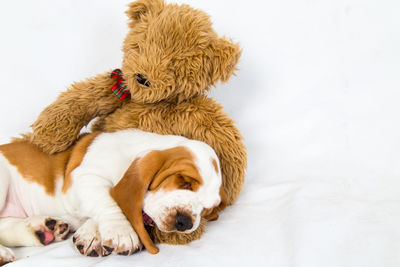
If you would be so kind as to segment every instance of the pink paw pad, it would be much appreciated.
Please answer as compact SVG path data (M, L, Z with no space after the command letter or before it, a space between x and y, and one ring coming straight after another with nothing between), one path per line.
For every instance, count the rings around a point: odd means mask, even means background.
M39 239L40 241L43 245L47 245L51 243L55 238L54 234L50 232L46 231L44 227L40 227L40 230L36 231L35 233Z

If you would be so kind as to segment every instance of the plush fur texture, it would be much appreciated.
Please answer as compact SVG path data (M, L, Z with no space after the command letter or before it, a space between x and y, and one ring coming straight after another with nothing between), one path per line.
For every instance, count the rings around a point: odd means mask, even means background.
M115 81L107 77L108 72L74 84L53 103L44 110L32 126L33 134L27 137L46 152L53 153L65 150L72 145L79 135L80 130L94 118L98 117L91 130L110 132L128 128L136 128L161 134L180 135L207 143L216 151L221 163L224 190L226 197L226 204L233 204L240 192L244 181L247 164L246 149L242 142L242 137L232 120L224 113L221 105L207 96L207 92L219 81L225 82L232 76L242 51L238 45L224 38L218 37L213 29L208 14L185 5L166 4L161 0L139 0L130 4L127 12L130 30L124 42L122 69L131 96L121 102L110 90ZM176 244L185 243L199 238L203 230L203 222L196 232L188 235L178 234L153 233L157 241ZM138 73L149 83L145 85L138 82Z

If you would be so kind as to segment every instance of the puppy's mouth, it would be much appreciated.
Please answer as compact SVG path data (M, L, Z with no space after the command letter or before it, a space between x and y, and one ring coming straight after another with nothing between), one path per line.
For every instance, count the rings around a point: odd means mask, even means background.
M143 220L144 224L147 226L154 226L154 222L150 216L143 211L142 210Z

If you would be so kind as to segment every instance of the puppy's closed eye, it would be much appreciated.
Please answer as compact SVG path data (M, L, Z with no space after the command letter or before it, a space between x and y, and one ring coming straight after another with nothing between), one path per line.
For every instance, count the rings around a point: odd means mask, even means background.
M192 190L192 184L189 182L184 182L184 183L181 187L181 189L190 190Z
M183 189L192 191L196 191L200 184L194 179L188 176L180 174L178 174L177 177L178 182L179 186L179 189Z

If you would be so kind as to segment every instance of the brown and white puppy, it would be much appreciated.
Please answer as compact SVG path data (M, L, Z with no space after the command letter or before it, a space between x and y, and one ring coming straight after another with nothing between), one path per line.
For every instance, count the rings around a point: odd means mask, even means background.
M141 248L143 244L150 253L157 253L158 249L151 240L144 227L143 217L147 223L155 223L160 230L166 232L176 231L190 233L198 228L202 214L213 218L212 210L220 204L221 175L218 158L213 149L204 143L179 136L161 135L131 129L112 133L94 133L84 136L70 150L54 155L48 155L24 140L0 146L0 263L12 261L14 257L12 251L4 246L24 246L45 245L53 241L65 239L70 229L76 230L73 240L77 248L82 254L90 256L105 256L112 253L126 255L130 254Z

